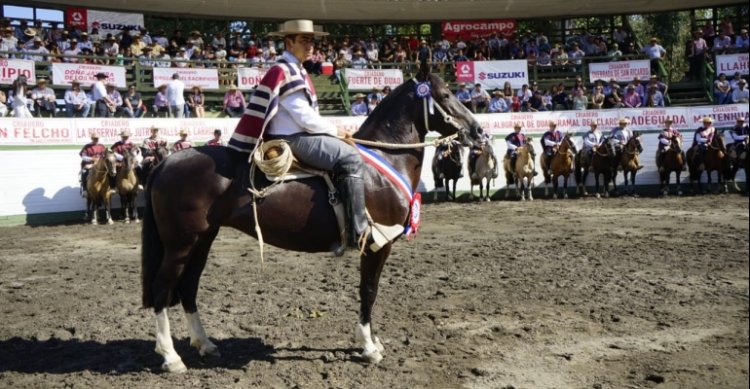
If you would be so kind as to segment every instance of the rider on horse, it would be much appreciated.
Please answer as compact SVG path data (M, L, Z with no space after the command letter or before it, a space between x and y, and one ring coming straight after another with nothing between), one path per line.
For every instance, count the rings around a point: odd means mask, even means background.
M183 129L179 131L180 139L174 143L170 149L170 152L174 152L193 147L192 142L191 142L187 140L188 132Z
M336 137L350 137L351 133L339 129L319 114L317 100L313 84L301 64L311 56L315 37L329 34L314 30L312 20L293 20L282 23L280 31L274 32L268 35L283 37L285 50L278 62L270 68L256 89L246 110L229 142L229 147L243 153L251 153L261 139L265 136L286 141L293 153L301 162L314 168L333 172L346 205L348 247L360 249L360 242L366 243L370 238L370 228L365 206L364 163L357 149Z
M556 129L557 125L556 121L549 121L549 130L544 133L542 137L541 142L544 152L542 157L545 163L543 164L549 172L553 155L557 152L558 148L562 142L564 138L563 134Z
M206 142L206 146L226 146L225 142L221 139L222 135L222 131L219 129L215 129L213 135L214 133L214 138Z
M713 119L710 117L704 117L702 120L702 126L695 130L694 134L693 145L694 150L695 166L700 166L704 161L708 146L710 145L716 135L716 130L713 126Z
M747 148L748 130L748 126L745 122L744 116L740 116L736 118L736 125L727 132L727 136L725 136L725 144L729 153L737 156L742 152L741 147Z
M123 159L123 155L129 150L136 154L140 154L139 150L129 139L131 133L127 130L123 130L120 134L121 140L113 144L110 148L115 154L115 157L117 161L118 169L121 164ZM110 176L110 187L115 189L115 178ZM142 184L138 184L138 190L143 190ZM141 167L136 167L137 170Z
M677 129L673 127L673 120L670 118L666 118L664 122L665 123L665 127L659 135L658 138L659 141L657 155L657 164L661 172L663 169L663 163L665 156L671 145L673 139L682 139L683 137L681 133ZM685 160L685 155L684 150L680 150L684 162ZM683 164L683 170L687 170L687 166Z
M93 165L97 160L105 155L106 150L105 146L99 143L99 135L95 132L91 134L91 142L84 146L79 153L81 160L80 182L81 186L81 197L87 197L87 179L89 171Z
M492 136L487 132L483 132L480 137L481 137L480 141L475 143L471 148L469 154L469 170L471 173L472 179L478 179L476 172L476 163L479 157L485 150L490 144L492 140ZM495 161L494 165L495 167L492 175L495 179L498 175L497 170L497 162L494 155L494 152L491 152L491 158Z
M593 119L590 123L590 129L583 137L583 144L581 152L581 158L586 158L586 165L590 165L594 152L603 144L604 140L601 131L598 130L598 125Z
M506 157L510 158L510 164L511 172L516 172L517 148L518 148L528 144L528 139L525 134L522 134L522 125L519 123L514 123L514 132L505 137L507 146ZM535 153L533 148L529 148L529 153L534 160L536 158ZM532 174L535 176L538 174L535 169Z
M625 145L633 138L633 131L627 127L629 123L628 118L619 118L618 127L613 128L610 134L610 140L615 149L615 157L613 160L613 166L616 170L620 166ZM643 166L639 164L638 169L641 169Z

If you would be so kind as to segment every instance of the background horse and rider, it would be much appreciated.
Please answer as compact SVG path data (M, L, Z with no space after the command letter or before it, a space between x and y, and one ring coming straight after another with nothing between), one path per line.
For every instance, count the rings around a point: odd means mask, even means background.
M600 145L592 149L590 158L583 154L583 150L577 154L575 166L575 176L577 188L577 192L579 196L589 196L586 186L586 182L589 172L593 174L595 183L594 192L597 199L603 195L609 198L609 184L613 177L613 161L615 157L615 151L608 137L604 137ZM600 175L603 183L600 192Z
M116 176L116 190L119 195L125 223L130 223L131 219L131 210L133 220L139 223L138 214L137 198L139 181L136 172L138 162L135 153L130 149L126 149L122 155L123 159L119 165Z
M446 144L442 144L437 147L433 158L432 169L435 186L433 201L438 199L438 189L444 188L446 200L456 200L456 188L457 182L462 176L463 167L462 148L460 142L453 141ZM452 181L452 189L450 184Z
M497 177L497 159L495 156L494 149L491 143L492 139L490 138L474 147L470 152L474 154L471 158L475 159L474 163L469 163L470 187L470 199L474 199L473 189L475 185L479 185L479 200L489 202L490 200L490 185L492 180Z
M203 355L218 353L217 348L207 337L198 316L196 300L198 284L212 244L222 226L233 227L257 238L255 226L259 221L264 242L284 249L305 252L324 252L339 244L341 237L336 217L329 202L329 190L323 180L317 177L291 181L275 186L256 202L247 188L247 155L224 147L198 147L181 151L164 160L152 174L147 185L142 237L142 301L144 306L153 308L157 324L157 350L164 358L163 368L169 371L185 371L185 366L173 347L167 315L167 307L181 303L188 319L191 344ZM423 64L415 80L409 80L390 93L368 117L354 138L382 143L372 150L406 178L413 191L418 187L424 154L421 148L389 149L387 143L416 144L423 142L428 131L436 131L445 136L456 134L468 146L479 139L482 130L470 111L459 102L445 83ZM372 310L384 264L392 249L391 242L375 252L367 248L360 254L360 317L356 333L363 344L363 361L378 363L382 358L382 347L372 328ZM384 225L404 225L410 213L409 199L371 165L365 165L366 204L374 221ZM434 111L415 92L416 83L429 85ZM256 175L259 185L265 179Z
M577 148L572 138L572 133L566 133L561 143L556 148L553 154L549 160L549 166L546 166L548 160L544 158L541 159L541 167L545 181L544 194L546 198L548 195L548 188L551 181L553 187L552 198L557 199L558 193L558 178L563 177L563 198L568 199L568 183L569 177L573 170L573 159L577 151Z
M622 194L628 194L636 197L635 188L635 180L637 172L643 167L640 164L640 154L643 150L641 135L640 131L635 131L632 136L623 147L619 160L615 162L618 167L612 171L612 176L613 190L617 193L617 187L616 180L618 172L618 168L623 170L623 190Z
M723 137L716 134L706 146L705 155L701 156L698 149L700 146L696 144L687 151L686 155L690 178L691 192L704 194L706 193L701 183L702 172L706 172L707 188L711 190L712 180L712 173L716 171L717 181L717 185L712 192L717 193L722 187L724 192L727 192L727 187L723 177L728 170L728 161L726 158L726 149ZM697 192L694 188L697 183Z
M734 142L731 146L727 145L727 152L728 164L728 168L725 174L725 180L733 185L731 186L739 193L740 189L735 180L737 174L740 169L744 170L745 176L745 194L748 194L748 187L747 183L748 179L748 167L749 165L747 156L748 152L748 138L745 138L745 140L741 142Z
M88 173L86 185L87 197L87 209L84 219L90 218L91 224L98 224L97 213L99 207L103 207L105 212L105 217L108 224L113 224L111 213L111 191L110 182L110 178L117 176L116 158L114 152L107 150L104 156L96 160Z
M659 170L660 180L660 192L662 196L668 196L670 191L669 187L671 174L674 173L676 180L677 194L681 196L683 193L680 181L682 172L686 162L683 157L682 137L675 136L671 138L670 145L663 151L664 155L660 157L658 154L656 157L656 161L660 161L662 162L657 164Z
M511 158L506 155L503 162L507 185L505 193L505 199L509 197L511 185L515 185L516 195L521 200L533 200L532 190L535 165L534 156L535 154L532 142L534 138L528 137L527 143L521 146L516 149L516 157L515 166L511 166Z

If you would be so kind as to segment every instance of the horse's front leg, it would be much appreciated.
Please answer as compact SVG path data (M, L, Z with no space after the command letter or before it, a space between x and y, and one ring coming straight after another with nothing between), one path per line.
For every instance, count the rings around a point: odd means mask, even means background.
M563 178L563 199L568 199L568 185L569 175L564 175Z
M104 203L105 213L107 221L107 224L111 225L114 223L111 216L111 195L107 194L104 199Z
M140 222L138 213L137 196L137 190L131 197L131 204L132 208L133 218L136 223Z
M89 198L87 201L87 206L88 212L91 218L90 222L93 226L98 224L97 216L98 206L98 201L97 201L89 196Z
M120 195L121 208L124 216L124 222L126 223L130 223L129 209L129 205L128 196L126 196Z
M388 244L376 253L367 251L361 257L360 302L361 306L360 311L360 318L356 333L358 339L363 342L363 350L361 354L363 361L370 363L377 363L381 361L383 357L384 349L378 337L373 335L372 322L372 309L377 296L379 282L384 264L391 251L391 244Z

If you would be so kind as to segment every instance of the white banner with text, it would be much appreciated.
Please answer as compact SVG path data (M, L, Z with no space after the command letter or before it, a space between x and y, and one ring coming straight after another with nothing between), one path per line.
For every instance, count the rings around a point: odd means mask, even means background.
M56 85L70 85L73 80L79 81L82 86L89 86L97 81L95 74L102 73L108 75L105 84L113 84L118 88L126 88L126 72L124 67L118 66L111 66L91 64L71 63L51 63L52 83Z
M7 59L0 59L0 84L12 84L15 79L19 76L22 75L26 77L29 83L33 82L35 78L35 62L29 60Z
M179 78L184 82L186 88L191 88L194 86L198 86L203 89L219 89L219 78L217 69L201 68L159 68L157 67L153 69L153 84L155 88L169 83L175 73L179 74Z
M716 75L723 73L730 78L734 73L738 72L743 75L749 75L748 53L735 53L737 54L716 55Z
M592 62L588 64L589 70L589 82L593 83L598 80L608 81L614 79L618 82L627 82L632 81L636 76L643 80L647 80L650 76L650 60L633 60L631 61L624 61L597 63Z
M403 72L399 69L346 69L345 73L348 85L348 90L352 91L363 90L371 90L374 88L382 89L386 85L394 89L403 83Z
M260 82L267 72L269 68L262 68L254 67L250 68L246 67L239 67L237 75L238 75L237 86L239 90L251 90L255 88Z

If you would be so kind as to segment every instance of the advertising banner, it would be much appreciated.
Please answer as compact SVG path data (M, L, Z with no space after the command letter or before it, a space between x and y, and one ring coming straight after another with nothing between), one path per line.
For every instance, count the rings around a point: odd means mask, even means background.
M702 118L707 116L712 118L714 121L713 123L715 127L733 127L736 123L736 119L739 117L744 117L747 123L748 117L748 110L749 108L747 104L733 104L729 105L703 106L690 108L690 128L697 128L702 125Z
M169 83L172 79L173 74L177 72L180 76L180 78L185 84L187 89L197 85L203 89L219 89L219 78L217 69L189 68L153 68L153 83L155 88L157 88L161 85Z
M348 84L348 90L372 90L372 88L376 87L380 89L387 85L394 89L398 86L403 83L403 72L399 69L346 69L345 72Z
M32 83L35 79L35 65L34 61L27 60L7 59L0 59L0 84L12 84L15 79L20 75L25 75L29 83Z
M524 84L528 84L528 62L525 60L508 60L506 61L461 61L456 63L456 71L457 81L469 83L480 83L485 90L502 89L506 81L509 82L514 89L518 89Z
M104 82L107 84L113 84L118 88L126 88L126 72L124 67L118 66L111 66L91 64L71 63L51 63L52 83L56 85L70 85L73 80L78 80L82 86L89 86L98 80L94 76L99 73L108 74L108 79Z
M88 31L95 27L98 28L100 36L104 37L109 33L115 36L121 33L123 29L128 28L132 31L137 31L144 26L144 19L143 14L135 13L112 12L95 10L87 10L85 17L88 27Z
M716 75L723 73L730 78L734 73L738 72L743 75L749 75L748 64L748 53L735 53L737 54L716 55Z
M509 37L515 33L517 27L517 23L515 19L495 19L491 20L444 21L442 24L442 33L446 39L452 40L459 38L466 40L474 38L488 38L494 31L501 36Z
M256 87L260 82L267 72L269 70L266 68L262 68L254 67L250 68L244 67L240 67L238 70L238 76L237 85L239 90L250 90Z
M87 11L85 8L73 7L68 7L65 11L65 25L69 27L75 27L84 30L88 31L87 15Z
M643 80L647 80L650 76L650 60L634 60L632 61L623 61L599 63L589 63L589 82L593 83L597 80L609 81L610 79L614 79L618 82L627 82L632 81L636 76Z

